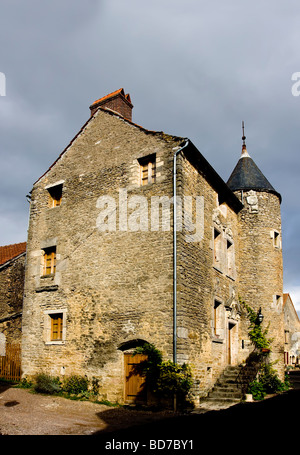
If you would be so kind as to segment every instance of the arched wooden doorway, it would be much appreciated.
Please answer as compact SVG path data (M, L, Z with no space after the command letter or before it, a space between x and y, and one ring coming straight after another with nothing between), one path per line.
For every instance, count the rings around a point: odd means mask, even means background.
M142 354L132 355L135 348L142 345L146 343L146 341L141 339L134 339L121 344L118 349L124 352L124 398L125 403L146 403L147 399L147 393L145 379L141 372L141 363L147 360L147 356Z

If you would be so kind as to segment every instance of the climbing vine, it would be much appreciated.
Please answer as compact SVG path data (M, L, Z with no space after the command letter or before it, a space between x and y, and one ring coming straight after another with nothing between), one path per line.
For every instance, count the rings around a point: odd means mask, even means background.
M271 344L273 340L272 338L268 338L267 336L269 329L269 323L266 329L262 330L262 325L259 321L259 312L256 312L240 298L239 300L242 307L246 309L248 316L249 322L250 322L248 334L251 341L257 350L266 349L270 349Z
M267 337L270 323L264 330L260 321L259 320L259 312L256 312L240 298L240 305L246 309L249 321L250 321L248 335L255 348L254 350L249 356L247 360L248 365L252 365L256 364L257 371L256 378L249 383L247 392L252 394L254 399L257 400L263 399L267 393L276 393L288 390L289 386L288 378L286 377L283 383L279 378L277 372L273 367L276 362L270 362L269 357L271 350L271 346L273 339Z

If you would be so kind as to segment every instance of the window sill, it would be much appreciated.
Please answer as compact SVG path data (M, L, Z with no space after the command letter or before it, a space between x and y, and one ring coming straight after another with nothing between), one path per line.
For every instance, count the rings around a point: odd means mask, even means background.
M63 340L58 340L56 341L52 340L54 341L49 341L45 342L45 345L61 345L65 344L65 341Z
M139 188L149 188L150 186L155 184L157 182L149 182L149 183L142 185L143 184L139 184Z
M237 280L236 279L234 276L226 274L226 277L232 280L233 281Z
M52 274L41 275L40 277L41 279L54 278L55 274L56 273L50 273Z
M35 289L37 290L34 290L38 293L41 292L45 292L56 291L58 289L58 285L49 285L47 286L41 286Z
M217 343L222 344L224 343L224 339L222 338L216 337L218 336L213 336L212 341L213 343Z
M60 205L55 205L51 206L53 205L48 206L48 209L53 210L51 209L55 209L61 207L61 203Z

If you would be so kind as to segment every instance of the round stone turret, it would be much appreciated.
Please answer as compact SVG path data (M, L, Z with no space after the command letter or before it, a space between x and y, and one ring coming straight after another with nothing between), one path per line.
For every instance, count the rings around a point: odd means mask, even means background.
M281 239L281 216L280 209L281 197L259 169L247 152L245 141L245 136L243 136L243 143L242 154L227 183L229 187L240 199L244 206L239 215L239 235L238 280L239 296L256 311L261 307L264 318L263 324L266 328L269 322L269 331L267 336L274 339L271 346L272 354L272 360L278 360L276 367L281 377L283 377L283 363L284 335L282 306L283 292L283 273ZM243 336L247 340L248 328L247 320L241 330L244 331ZM250 345L249 352L253 349Z

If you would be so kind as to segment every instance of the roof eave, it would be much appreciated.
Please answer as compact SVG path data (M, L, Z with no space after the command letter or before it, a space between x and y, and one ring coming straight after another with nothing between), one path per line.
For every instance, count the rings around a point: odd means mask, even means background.
M208 182L215 190L218 194L222 196L222 202L226 202L236 213L243 209L244 205L215 170L209 163L193 143L190 140L188 147L183 151L185 156L194 164L201 173L203 173Z

